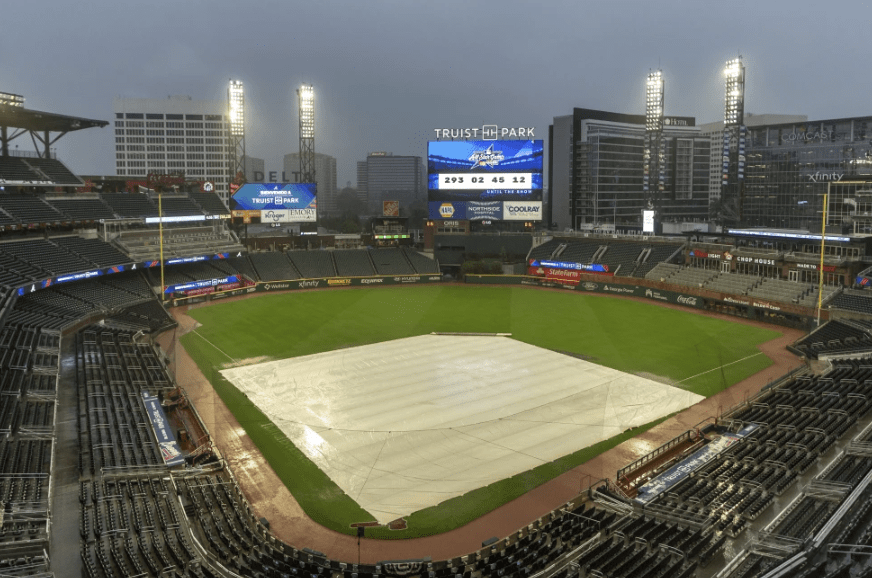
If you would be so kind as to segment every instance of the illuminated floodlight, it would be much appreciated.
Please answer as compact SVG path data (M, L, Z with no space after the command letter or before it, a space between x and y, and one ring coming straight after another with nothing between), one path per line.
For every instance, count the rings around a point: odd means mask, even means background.
M23 107L24 103L24 97L20 95L11 93L0 92L0 105L12 106L19 107Z
M663 120L664 87L662 71L658 70L648 74L646 85L646 129L652 131L662 130Z
M228 89L230 131L232 136L244 136L244 96L243 83L240 81L235 81L231 80Z
M744 99L744 84L745 70L740 57L728 60L724 68L725 84L725 109L724 122L726 126L735 125L740 125L743 121Z
M300 138L314 138L315 134L314 109L314 91L311 85L304 84L297 91L299 98L300 128Z
M298 98L299 132L300 164L300 176L301 182L315 182L315 131L314 90L312 85L304 84L297 90Z

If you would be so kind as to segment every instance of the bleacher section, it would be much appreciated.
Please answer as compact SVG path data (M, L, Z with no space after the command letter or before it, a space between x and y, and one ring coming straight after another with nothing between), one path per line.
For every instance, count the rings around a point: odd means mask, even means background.
M643 256L643 260L636 268L633 274L634 277L643 278L651 278L647 276L656 266L662 263L668 263L676 254L680 256L679 250L685 245L673 244L655 243L650 246L650 250Z
M870 327L853 321L845 320L834 320L826 323L795 343L793 347L802 354L812 358L818 358L821 354L834 355L858 355L862 353L872 354L872 334L870 334Z
M705 288L710 290L737 295L746 295L750 289L761 282L760 276L734 273L721 273L705 285Z
M86 271L93 268L91 263L61 248L56 244L46 240L30 240L0 243L0 252L9 254L20 260L37 266L47 273L44 277L48 277L64 273Z
M665 281L671 284L692 287L700 287L707 283L718 275L717 271L689 267L685 267L674 273Z
M665 263L659 263L654 266L645 274L645 278L656 281L665 281L673 275L681 270L681 266L677 264Z
M553 259L560 261L566 261L584 264L591 264L594 256L604 248L605 244L598 241L590 242L575 242L566 244L562 249L559 246Z
M122 218L130 218L139 219L147 217L158 217L158 208L147 195L140 193L103 193L102 198L111 208L115 214Z
M764 278L761 283L751 288L747 294L753 297L789 303L794 302L813 288L809 285L781 279Z
M335 268L330 252L324 251L291 251L286 254L302 278L312 278L333 277L338 275Z
M872 291L849 289L845 289L830 300L827 304L829 308L855 312L872 315Z
M376 274L368 251L364 250L355 250L337 250L331 252L335 262L336 270L338 276L371 276Z
M47 203L40 197L33 195L22 195L0 194L0 207L6 213L19 222L24 224L37 223L58 223L67 220L63 214Z
M797 299L796 303L799 305L810 308L817 308L819 300L818 299L818 286L813 286ZM842 289L839 287L827 286L823 286L821 303L826 306L835 295Z
M229 210L224 204L222 200L214 192L210 193L195 192L190 194L191 199L200 207L205 214L210 215L220 215L229 214Z
M620 276L627 277L632 275L638 262L640 262L646 245L639 243L610 243L606 248L606 250L597 257L597 262L608 266L610 271L614 272L616 276Z
M529 259L546 260L551 259L553 254L559 247L565 243L565 241L558 239L552 239L542 244L532 248L529 254Z
M388 249L379 249L368 252L375 266L376 274L381 275L405 275L414 274L415 270L405 256L405 252L398 248L392 248Z
M36 157L28 157L22 159L24 163L30 166L34 171L46 176L56 184L61 185L81 185L82 181L61 162L56 159Z
M271 252L266 253L253 253L249 255L250 260L256 272L256 277L263 281L272 281L291 280L300 278L300 276L294 268L285 253Z
M196 205L192 199L187 196L174 196L162 195L160 203L160 208L165 216L179 216L198 215L203 214L202 210Z
M413 267L416 273L421 274L439 274L440 272L438 263L434 259L429 258L414 250L406 247L402 247L401 250Z
M95 221L101 219L114 219L115 215L109 206L104 203L100 198L95 196L92 199L85 195L69 195L65 198L52 198L46 201L60 212L68 217L72 220L83 221Z
M60 247L99 267L110 267L116 265L127 263L129 258L112 246L98 239L86 239L74 236L66 236L64 237L54 237L50 240Z

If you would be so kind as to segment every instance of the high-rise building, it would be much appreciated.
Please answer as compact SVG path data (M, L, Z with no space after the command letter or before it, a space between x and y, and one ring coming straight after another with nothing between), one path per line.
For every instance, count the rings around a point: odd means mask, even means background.
M700 125L701 134L709 138L711 147L711 152L709 174L709 181L710 185L709 194L710 203L716 202L720 198L721 192L723 167L722 153L724 124L723 120ZM791 123L801 123L807 120L806 115L762 114L744 113L744 125L750 128L772 124Z
M115 117L116 175L145 178L149 173L163 173L184 172L186 179L212 182L215 191L226 204L229 200L229 183L231 179L228 102L223 100L212 101L194 100L189 96L173 96L163 99L115 98L113 105Z
M335 213L337 192L336 181L337 177L336 158L323 153L314 152L315 181L317 185L317 197L318 209L320 213ZM294 173L299 173L300 167L300 153L291 153L284 156L283 161L283 169L285 178L293 180Z
M749 125L746 132L745 188L741 200L741 219L738 224L748 227L817 230L821 225L824 193L830 192L827 224L842 227L844 231L865 234L872 233L869 216L872 205L872 116L850 118Z
M545 211L545 221L561 229L613 223L616 228L637 228L641 226L642 210L652 201L661 221L702 222L708 218L710 142L708 137L702 137L693 117L662 116L662 127L658 137L659 164L656 177L652 181L659 188L655 196L644 191L644 178L646 139L646 115L634 115L575 108L572 114L555 118L549 129L549 201Z
M419 202L426 202L426 169L422 158L418 156L398 156L385 152L373 152L368 155L366 161L357 162L357 187L359 198L366 202L369 214L382 215L382 201L399 201L401 211L406 212L412 204Z

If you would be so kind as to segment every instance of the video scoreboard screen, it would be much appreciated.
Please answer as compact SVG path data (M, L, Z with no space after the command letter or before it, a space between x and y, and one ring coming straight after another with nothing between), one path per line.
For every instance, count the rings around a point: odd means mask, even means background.
M505 220L542 220L543 175L543 140L471 140L467 141L432 141L428 143L428 195L430 219Z
M316 183L248 183L241 186L231 197L231 216L236 217L241 217L245 219L260 219L261 223L312 222L317 221L316 200Z

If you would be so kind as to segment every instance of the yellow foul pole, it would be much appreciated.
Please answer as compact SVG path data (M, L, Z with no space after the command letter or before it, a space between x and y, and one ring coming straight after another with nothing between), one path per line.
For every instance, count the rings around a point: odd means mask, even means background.
M819 266L819 274L817 316L817 326L820 326L820 321L822 301L822 293L824 270L825 232L826 234L826 220L828 204L828 198L831 182L827 182L827 193L824 194L822 216L820 261Z
M161 282L161 302L165 302L165 289L164 266L163 244L162 221L162 191L159 191L159 202L158 206L159 210L159 250Z

